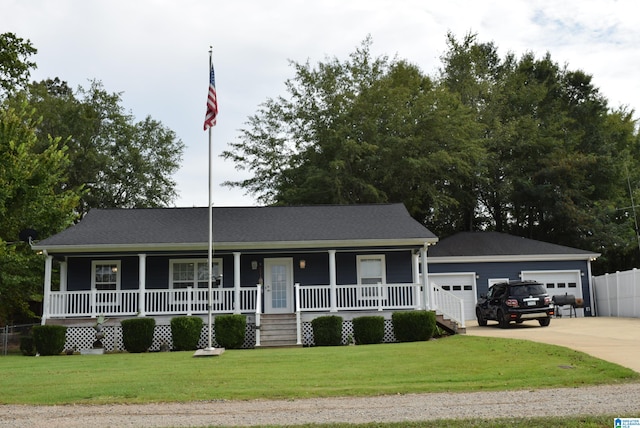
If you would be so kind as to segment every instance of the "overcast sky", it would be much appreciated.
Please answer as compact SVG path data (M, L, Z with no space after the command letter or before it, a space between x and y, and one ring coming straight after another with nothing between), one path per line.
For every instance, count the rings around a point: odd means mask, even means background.
M209 45L213 46L219 107L218 125L213 128L214 153L218 154L240 135L238 131L266 98L285 94L284 81L294 75L288 61L316 63L330 57L345 59L369 34L373 38L373 56L386 55L406 60L419 66L426 74L435 75L441 65L439 58L446 51L445 36L449 30L460 40L468 32L477 33L480 41L495 41L502 56L510 51L518 55L531 50L538 58L550 51L553 60L574 70L580 69L593 76L593 82L613 107L625 106L636 111L640 102L640 29L636 2L632 0L494 0L448 0L439 2L422 0L330 0L318 1L274 0L176 0L172 1L130 0L91 1L87 0L0 0L0 32L11 32L31 41L39 53L33 58L39 67L32 74L33 81L56 77L68 82L71 87L87 86L90 79L100 80L108 92L122 92L123 106L140 120L148 115L172 129L186 145L181 169L175 176L179 194L176 206L207 206L208 136L202 129L206 106ZM213 163L213 201L216 206L256 205L256 201L241 190L219 187L221 182L245 177L232 164L216 156Z

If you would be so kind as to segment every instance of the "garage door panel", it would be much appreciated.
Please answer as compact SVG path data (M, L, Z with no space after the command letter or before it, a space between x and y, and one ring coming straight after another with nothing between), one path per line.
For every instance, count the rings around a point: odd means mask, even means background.
M457 273L453 274L429 274L429 281L434 283L441 287L442 289L451 293L457 297L463 300L464 304L465 321L475 319L475 306L477 301L475 287L475 273Z
M550 296L568 294L583 299L581 280L581 275L579 271L528 271L522 273L522 280L534 280L544 284ZM560 314L564 316L569 316L569 308L568 306L560 310ZM576 315L580 316L584 316L584 308L576 308Z

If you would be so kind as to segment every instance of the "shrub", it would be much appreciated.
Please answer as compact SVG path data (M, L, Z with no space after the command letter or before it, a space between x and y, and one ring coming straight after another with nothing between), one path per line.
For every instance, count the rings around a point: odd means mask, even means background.
M363 316L352 319L354 335L356 344L374 344L381 343L384 337L384 317L380 316Z
M311 321L313 332L314 342L316 346L336 346L342 344L342 324L343 320L342 317L337 316L323 316L316 318Z
M140 318L134 318L121 321L124 348L131 353L138 353L147 352L153 342L155 323L155 319L142 317Z
M67 327L56 325L42 325L40 326L34 326L32 330L33 340L36 350L41 356L57 355L62 353L65 344Z
M196 316L173 317L170 322L173 344L173 349L180 351L194 350L197 349L202 329L203 322L201 318Z
M246 317L243 315L220 315L215 318L215 338L219 346L228 349L241 349L244 342L246 331Z
M430 311L413 311L409 312L396 312L392 314L393 329L396 339L400 342L405 342L424 341L428 340L432 337L436 327L436 322L435 313Z
M33 337L29 335L25 335L20 337L20 349L23 355L28 356L35 356L36 354Z

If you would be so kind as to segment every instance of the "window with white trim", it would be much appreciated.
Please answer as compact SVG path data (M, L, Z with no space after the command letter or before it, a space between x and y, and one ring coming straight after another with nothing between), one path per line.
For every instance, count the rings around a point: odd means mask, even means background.
M92 288L96 290L105 291L115 291L120 289L120 280L121 274L120 269L121 263L118 259L113 261L92 261Z
M179 289L190 287L197 288L208 288L208 278L207 259L175 259L170 261L170 288ZM212 287L220 287L222 278L222 259L212 259Z
M357 258L357 268L358 284L363 287L358 287L358 299L370 299L379 297L379 289L378 284L386 284L385 255L359 255ZM382 297L386 297L386 287L382 287Z

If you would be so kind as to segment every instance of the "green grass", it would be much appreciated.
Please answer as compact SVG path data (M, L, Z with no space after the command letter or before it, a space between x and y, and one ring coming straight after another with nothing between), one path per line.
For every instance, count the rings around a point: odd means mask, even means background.
M638 381L640 376L632 370L566 348L518 340L463 336L425 342L341 347L325 347L286 349L227 350L221 357L193 358L191 352L40 357L9 356L0 358L0 404L65 404L134 403L233 399L237 400L303 398L337 396L367 396L371 395L564 387Z

